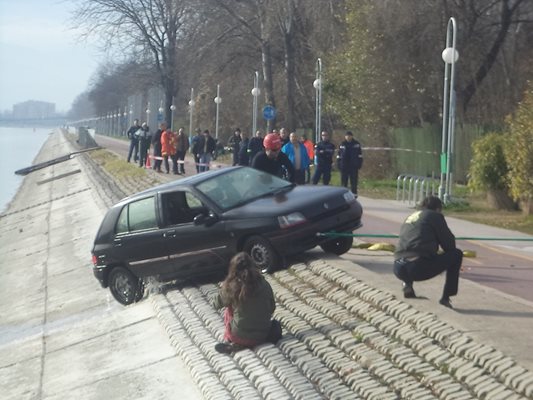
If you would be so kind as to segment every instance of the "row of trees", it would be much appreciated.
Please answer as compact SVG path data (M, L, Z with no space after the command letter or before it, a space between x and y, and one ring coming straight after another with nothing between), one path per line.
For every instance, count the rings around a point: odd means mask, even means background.
M73 113L99 115L123 106L128 95L143 92L155 85L164 88L166 119L170 118L169 107L175 97L178 118L186 119L190 88L195 87L196 99L195 117L205 126L214 119L215 86L220 83L223 108L220 121L226 136L237 125L250 130L253 77L255 71L260 71L263 102L278 108L277 126L313 129L315 118L314 87L316 59L320 56L323 66L323 127L329 130L348 128L364 134L363 142L368 145L386 145L387 132L393 127L422 126L441 123L444 64L440 55L445 45L446 29L449 18L454 15L458 23L457 48L460 55L457 67L457 122L488 126L492 129L503 129L505 117L513 112L523 95L533 59L533 2L529 0L374 0L79 0L74 20L89 35L98 35L114 62L102 65L87 91L78 98L73 107Z

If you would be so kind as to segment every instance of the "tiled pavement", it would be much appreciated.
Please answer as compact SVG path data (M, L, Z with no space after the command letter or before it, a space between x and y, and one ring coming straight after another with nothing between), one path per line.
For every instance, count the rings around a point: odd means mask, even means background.
M334 260L323 260L303 257L288 269L274 273L268 277L276 295L277 307L275 315L282 323L284 336L276 345L267 344L229 356L216 353L213 345L222 339L223 321L221 312L214 309L210 300L217 290L216 284L206 283L175 288L162 293L151 294L149 298L173 346L189 368L191 375L206 399L441 399L445 400L478 399L496 400L533 398L533 374L496 349L472 339L430 313L421 312L390 294L370 286L336 267ZM174 178L150 172L145 180L116 182L86 155L84 162L94 175L93 181L103 202L109 206L124 196L152 185L154 174L161 182Z

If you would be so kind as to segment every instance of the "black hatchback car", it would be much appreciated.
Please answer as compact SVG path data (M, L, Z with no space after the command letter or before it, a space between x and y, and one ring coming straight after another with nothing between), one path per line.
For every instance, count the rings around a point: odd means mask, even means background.
M351 248L353 240L352 236L331 238L316 236L320 232L336 232L349 233L361 226L362 207L347 188L327 186L297 186L269 174L247 167L233 167L203 173L149 189L124 199L109 209L97 233L92 252L95 276L104 288L108 286L116 300L126 305L141 299L144 293L144 281L148 276L164 282L223 271L234 254L240 251L248 252L262 272L269 272L282 265L284 256L300 253L319 245L325 251L341 255Z

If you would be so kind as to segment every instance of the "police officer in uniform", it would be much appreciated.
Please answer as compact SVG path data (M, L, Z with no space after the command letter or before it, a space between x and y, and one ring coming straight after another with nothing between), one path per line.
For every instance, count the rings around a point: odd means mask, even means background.
M458 281L463 255L462 251L456 248L455 237L448 227L442 212L442 202L438 197L428 196L421 202L421 210L410 215L405 221L401 227L398 246L395 252L394 273L403 283L404 298L416 298L412 282L427 280L433 278L446 270L446 279L442 296L438 303L452 309L450 298L458 293ZM438 252L439 246L444 250L440 255Z
M347 131L345 135L345 139L339 147L339 151L337 160L339 169L341 173L341 185L348 188L348 180L350 180L351 190L357 197L358 177L358 170L362 167L363 161L361 146L359 142L353 138L353 134L351 131Z
M328 186L331 178L331 172L333 160L333 156L336 148L334 144L330 140L329 132L323 131L321 135L322 140L318 142L315 148L316 169L312 179L312 182L315 186L320 180L323 176L323 184Z

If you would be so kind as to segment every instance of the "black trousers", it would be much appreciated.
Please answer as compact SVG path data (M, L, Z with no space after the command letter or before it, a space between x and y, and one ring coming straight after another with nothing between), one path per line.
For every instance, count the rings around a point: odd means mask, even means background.
M320 180L323 175L323 184L325 185L329 185L331 178L331 165L327 166L323 166L320 164L316 164L316 168L312 179L312 183L316 185Z
M346 170L342 170L341 173L341 185L345 187L348 187L348 180L350 180L350 185L352 193L357 194L358 180L358 169L353 168L355 169Z
M178 161L183 161L179 163L179 172L182 172L180 173L185 174L184 162L185 158L185 151L177 151L176 155Z
M131 138L133 139L130 139L130 144L127 158L127 162L131 162L130 161L133 154L134 161L137 162L138 158L138 153L139 139L135 138Z
M463 254L461 250L457 249L453 249L442 254L438 254L431 257L419 258L413 261L408 261L404 259L395 260L394 265L394 274L401 280L409 284L418 281L422 281L430 279L446 271L446 278L443 293L443 297L455 296L458 292L458 288L459 274L462 262Z

